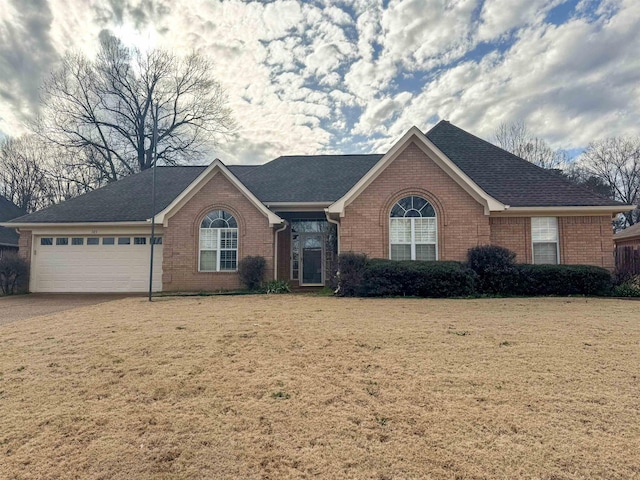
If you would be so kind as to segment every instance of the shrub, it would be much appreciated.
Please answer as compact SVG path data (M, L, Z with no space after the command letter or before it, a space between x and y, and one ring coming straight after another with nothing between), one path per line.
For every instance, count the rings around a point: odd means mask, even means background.
M240 260L238 266L238 270L241 282L250 290L255 290L259 288L264 278L266 267L266 261L264 257L260 256L247 256Z
M476 274L460 262L445 261L435 262L378 260L372 260L366 264L363 277L361 293L366 296L411 296L436 298L453 297L465 297L474 294Z
M468 265L478 276L477 289L479 293L488 294L507 294L513 282L515 254L509 250L499 246L487 245L470 248L467 255L468 261Z
M519 295L556 295L560 296L569 295L609 295L613 285L611 272L601 267L582 265L537 265L521 264L515 266L516 274L513 278L513 282L508 293Z
M367 263L367 255L348 252L339 255L337 261L337 267L334 281L332 283L335 287L335 294L341 296L357 296L361 294L363 276Z
M275 280L270 282L269 282L264 286L264 290L266 294L279 294L290 293L291 289L289 284L287 281L279 280Z
M615 286L612 291L612 296L619 297L640 297L640 275L634 275L636 276L631 276L625 281Z
M3 294L8 295L27 290L29 267L28 263L16 253L6 253L0 260L0 289Z

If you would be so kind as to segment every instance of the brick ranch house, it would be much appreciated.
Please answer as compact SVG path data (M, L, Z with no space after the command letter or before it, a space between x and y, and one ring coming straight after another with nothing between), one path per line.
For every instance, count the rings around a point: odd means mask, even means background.
M18 234L14 228L4 227L0 226L0 258L2 258L6 252L17 252L19 238ZM0 222L5 222L17 217L24 215L26 213L2 195L0 195Z
M157 172L157 209L155 220L158 239L153 285L155 291L206 291L239 288L238 261L249 254L266 258L268 278L286 280L297 286L325 285L332 259L340 252L362 252L371 257L413 260L465 260L468 248L485 244L501 245L516 252L518 262L539 263L590 264L613 268L612 215L634 208L595 194L472 135L443 120L425 134L413 126L386 154L360 155L283 156L259 166L226 166L218 159L206 167L158 167ZM35 292L144 291L148 285L152 171L145 171L68 201L9 222L20 230L20 252L31 264L30 290Z

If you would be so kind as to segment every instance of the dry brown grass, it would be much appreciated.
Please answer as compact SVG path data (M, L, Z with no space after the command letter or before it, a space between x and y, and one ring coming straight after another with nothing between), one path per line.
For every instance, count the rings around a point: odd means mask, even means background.
M127 479L222 478L503 479L524 478L561 479L593 478L622 479L640 478L640 316L637 302L586 299L386 300L339 299L305 296L168 298L151 304L137 297L9 324L0 328L0 478L64 478Z

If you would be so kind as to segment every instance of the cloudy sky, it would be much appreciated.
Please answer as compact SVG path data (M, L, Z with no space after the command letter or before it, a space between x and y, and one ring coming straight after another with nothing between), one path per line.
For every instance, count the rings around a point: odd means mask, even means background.
M215 154L228 163L261 163L280 154L383 152L413 124L424 130L443 118L489 140L500 123L525 120L530 130L556 147L576 151L595 138L637 133L640 122L640 0L320 0L308 2L281 0L262 2L195 0L0 0L0 134L17 135L24 131L25 122L37 111L39 84L67 50L73 49L94 55L100 32L106 29L130 45L167 48L180 53L197 49L215 62L215 76L226 89L239 128L237 138L222 144Z

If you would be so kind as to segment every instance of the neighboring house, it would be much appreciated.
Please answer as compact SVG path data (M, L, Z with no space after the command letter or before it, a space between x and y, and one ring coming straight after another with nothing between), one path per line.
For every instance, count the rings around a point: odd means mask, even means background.
M0 226L0 258L2 258L6 252L18 252L18 234L14 228L4 227ZM0 222L5 222L25 214L26 213L6 198L0 195Z
M287 280L298 286L315 286L327 283L330 263L338 252L362 252L372 257L412 260L464 260L470 247L486 244L502 245L516 252L518 262L584 264L614 268L612 216L632 208L596 194L529 163L443 120L425 134L414 126L384 155L345 155L285 156L256 166L226 166L218 159L206 167L161 167L157 169L155 227L158 237L153 285L155 291L205 291L239 288L238 261L249 254L266 258L268 278ZM152 171L145 171L81 196L9 222L20 229L21 254L31 261L31 291L144 291L148 285Z
M616 269L620 272L640 274L640 223L629 227L621 231L617 232L614 236L616 259Z

